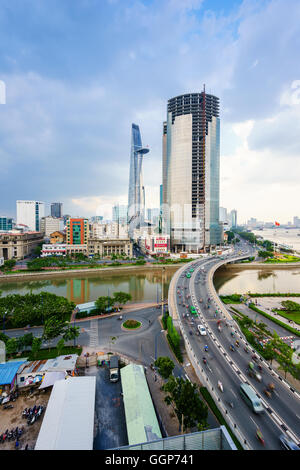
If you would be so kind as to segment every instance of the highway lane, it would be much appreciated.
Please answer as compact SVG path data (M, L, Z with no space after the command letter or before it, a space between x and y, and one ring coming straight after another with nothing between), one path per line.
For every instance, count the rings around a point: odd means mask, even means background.
M264 433L268 441L266 448L280 448L279 445L278 435L283 431L278 429L267 413L264 414L268 417L262 420L255 416L249 416L249 409L247 406L241 413L239 409L230 410L231 415L236 415L240 427L246 427L246 437L250 431L250 422L254 427L257 422L263 422ZM197 289L196 297L203 297L203 303L199 305L203 311L203 305L206 305L204 310L205 320L209 324L209 328L216 337L224 335L222 344L226 338L224 349L229 357L229 346L232 341L230 333L219 332L217 328L217 320L215 317L215 311L212 307L207 309L207 285L206 273L199 275L197 270L193 275L192 282ZM275 393L276 400L272 398L272 402L277 401L275 410L292 429L298 428L298 418L294 416L299 414L294 412L295 406L298 411L299 401L280 383L276 384L277 391ZM229 364L221 360L223 356L210 337L206 337L211 344L209 349L213 351L212 357L208 362L208 366L212 371L216 370L216 372L222 371L222 377L224 377L228 388L231 394L238 392L241 381L236 373L229 372L230 378L226 378L226 374L232 367L229 368ZM258 394L262 394L266 383L262 384L254 383L255 379L251 379L247 375L247 364L249 361L249 356L241 348L232 354L232 361L236 362L237 368L249 383L258 390ZM189 291L188 295L192 295L192 293L187 285L188 279L181 277L177 284L183 283L185 287L184 292ZM270 371L266 369L263 373L263 381L267 380L274 381L274 377L270 377ZM200 354L199 346L193 344L193 350L197 352L197 359L201 361L203 354L202 350ZM197 263L197 265L206 265L206 270L216 262L215 260ZM242 406L245 408L244 402L239 397L238 402L238 407ZM185 307L178 305L182 317ZM216 387L217 382L213 377L212 381ZM245 420L245 416L247 416L244 426L240 421ZM294 406L286 406L292 401ZM252 445L257 448L258 441ZM181 302L182 297L178 297L178 302ZM188 306L192 303L189 297ZM194 341L190 335L191 344ZM280 395L279 400L276 394ZM212 362L212 367L209 363Z
M224 348L232 358L250 383L275 412L280 416L288 427L294 430L296 436L299 429L300 404L300 400L296 398L294 393L288 388L284 384L281 380L277 378L277 375L273 376L268 364L263 360L258 362L262 365L263 370L262 377L262 382L258 383L254 378L250 378L247 374L248 369L247 365L251 359L249 352L248 354L244 351L243 347L246 343L243 336L236 327L234 330L234 336L233 338L227 328L223 329L223 335L218 332L216 322L211 322L211 329L215 336L218 337ZM276 389L271 399L269 399L263 394L269 382L275 383ZM230 344L234 342L238 336L241 346L232 353L229 349ZM206 318L212 319L213 311L215 315L215 311L212 307L211 309L206 309ZM199 292L199 296L204 293Z
M229 368L223 356L215 349L214 344L209 335L205 336L200 336L196 335L197 326L200 322L193 321L194 325L191 324L190 317L185 317L183 323L189 338L192 348L196 355L196 359L199 364L207 375L214 388L216 393L224 403L226 408L232 417L234 422L238 424L241 431L246 438L250 447L260 449L261 445L256 439L255 434L257 426L261 428L262 416L258 416L253 413L239 396L239 386L241 382L240 378ZM279 448L278 443L278 435L274 430L273 423L268 420L264 427L264 435L268 435L267 443L265 449ZM218 381L221 380L223 385L223 394L218 388ZM202 359L205 355L207 362L206 366L203 364ZM204 345L208 345L208 352L204 352ZM193 336L188 333L193 327ZM185 308L181 306L181 313L184 313ZM234 408L230 407L230 402L234 403ZM241 417L243 418L241 423Z

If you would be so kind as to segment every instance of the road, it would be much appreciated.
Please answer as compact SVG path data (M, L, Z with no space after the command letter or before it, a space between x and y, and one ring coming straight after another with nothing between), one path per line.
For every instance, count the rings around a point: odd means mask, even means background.
M246 440L247 444L253 449L280 449L279 435L288 429L294 437L296 442L300 441L299 435L300 401L295 394L278 379L265 361L260 360L263 370L261 384L247 374L247 366L250 360L250 353L245 352L243 346L245 341L236 324L231 320L233 327L226 327L220 309L212 300L212 295L209 291L208 273L213 266L221 260L211 258L193 263L194 271L190 279L186 278L185 274L192 265L187 266L181 270L181 276L177 272L176 295L177 309L184 333L188 336L190 344L197 361L209 378L219 398L224 404L233 420L238 426ZM255 415L240 397L239 390L240 382L247 382L254 388L257 394L262 400L266 411L261 415ZM272 398L268 399L264 394L265 386L271 382L275 383L276 389ZM192 304L197 309L199 314L198 318L191 320L191 316L185 316ZM201 323L205 325L208 334L204 336L197 336L197 326ZM256 428L261 430L265 440L264 448L256 437ZM251 252L245 243L241 243L237 249L245 251L245 255L252 256ZM238 337L241 346L234 351L230 351L230 344L234 342ZM223 394L218 388L218 380L221 380L224 388ZM217 322L221 318L222 330L218 331ZM204 355L207 360L207 365L202 364ZM208 352L204 352L204 345L208 345ZM234 403L234 408L230 407L229 402ZM230 336L232 331L234 337Z

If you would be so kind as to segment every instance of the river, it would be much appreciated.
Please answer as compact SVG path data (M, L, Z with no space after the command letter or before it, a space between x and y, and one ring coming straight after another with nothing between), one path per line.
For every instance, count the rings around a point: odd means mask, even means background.
M94 301L100 296L112 296L114 292L121 291L131 294L133 302L141 302L156 301L161 298L162 269L152 270L146 269L137 271L112 273L101 273L101 276L94 274L84 274L77 277L67 275L63 278L25 281L15 281L1 282L0 287L3 296L17 293L23 295L27 293L38 293L44 291L63 296L77 304ZM167 298L169 284L174 273L179 266L167 267L163 275L164 297Z
M66 297L77 304L95 300L100 296L112 296L114 292L123 291L131 294L133 302L155 302L161 298L161 288L162 270L145 269L131 272L102 273L101 276L94 274L83 274L76 277L72 276L63 278L51 279L36 281L17 281L1 282L0 287L3 296L16 293L20 294L35 293L45 291ZM219 268L214 277L214 284L219 294L226 295L233 293L260 292L293 292L300 293L300 268L289 268L282 270L274 268L260 270L237 267L225 268ZM174 266L166 268L164 275L164 298L167 298L168 287L173 274L178 268Z
M298 228L289 229L283 228L278 228L274 229L252 230L255 236L260 236L266 239L276 243L284 244L289 246L293 249L300 253L300 229Z

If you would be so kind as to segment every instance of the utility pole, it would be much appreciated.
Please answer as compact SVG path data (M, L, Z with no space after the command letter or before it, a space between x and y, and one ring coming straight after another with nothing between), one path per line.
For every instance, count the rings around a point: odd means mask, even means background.
M163 317L164 313L164 286L163 282L164 278L165 267L163 267L162 270L162 278L161 283L162 281L161 290L161 305L162 309L161 312Z

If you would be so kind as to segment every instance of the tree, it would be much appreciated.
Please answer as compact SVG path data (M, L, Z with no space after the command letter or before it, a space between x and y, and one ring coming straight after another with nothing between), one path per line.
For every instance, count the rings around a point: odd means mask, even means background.
M32 342L32 346L31 350L34 358L36 358L39 351L40 351L42 343L42 338L36 337L34 337Z
M69 341L73 340L79 336L80 332L80 328L75 326L68 326L66 330L64 332L63 337L64 341Z
M159 367L158 368L158 371L161 376L166 379L170 377L175 366L174 362L168 357L159 357L155 362L155 366Z
M3 266L0 268L3 269L4 271L8 271L12 269L16 264L16 260L15 259L11 259L9 260L5 260Z
M61 338L58 342L56 347L57 349L57 354L58 356L62 355L63 349L65 344L64 339L65 338Z
M16 338L10 338L6 343L6 353L9 355L16 353L18 349L18 343Z
M120 304L118 305L123 305L125 304L132 299L132 296L128 293L120 291L121 292L116 292L113 294L114 300L114 302Z
M193 427L199 423L203 425L206 425L208 411L207 407L200 398L197 385L185 380L181 377L177 378L171 375L167 383L162 388L167 394L165 401L168 405L172 405L176 414L180 424L185 429Z
M101 313L107 311L107 308L111 308L114 304L115 303L115 299L111 297L107 296L100 296L95 302L96 307L98 308Z
M64 330L67 324L65 321L58 319L54 317L51 317L46 320L44 324L43 337L44 340L48 341L48 346L50 351L50 342L57 337L64 333Z

